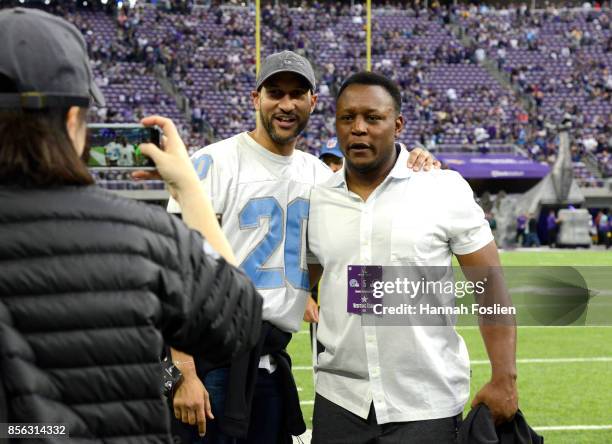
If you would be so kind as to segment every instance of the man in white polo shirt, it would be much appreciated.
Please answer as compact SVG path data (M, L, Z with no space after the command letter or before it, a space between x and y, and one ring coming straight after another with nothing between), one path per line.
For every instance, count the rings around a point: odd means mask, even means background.
M404 167L408 153L394 141L403 127L400 93L396 85L384 77L371 73L358 73L348 78L338 93L336 111L337 137L345 158L344 167L325 183L314 188L311 194L308 234L311 262L317 261L321 267L312 266L312 271L322 268L318 338L326 350L318 356L313 427L313 443L454 443L463 409L469 397L469 359L463 339L450 326L368 326L362 323L362 316L347 309L347 266L352 265L412 265L449 267L454 253L462 266L495 267L500 265L493 237L483 213L475 202L469 185L456 172L440 170L425 174L411 172ZM487 404L497 424L510 419L517 410L515 348L516 334L513 318L510 325L480 326L492 367L492 379L476 395L474 402Z

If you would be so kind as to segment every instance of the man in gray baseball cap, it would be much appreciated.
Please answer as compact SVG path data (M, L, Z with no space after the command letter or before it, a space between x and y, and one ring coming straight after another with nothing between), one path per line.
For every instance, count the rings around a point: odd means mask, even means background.
M192 424L213 419L206 427L206 435L202 443L210 444L225 443L274 444L287 441L289 436L302 434L306 428L301 414L297 390L291 374L290 361L284 350L293 332L299 330L308 293L308 278L301 264L305 262L305 246L300 240L308 215L308 201L311 187L331 174L330 170L313 155L295 149L300 135L306 126L317 101L314 72L309 60L291 51L283 51L266 57L261 66L251 98L256 114L255 128L208 146L195 153L192 158L226 235L241 267L252 280L265 301L263 319L269 323L262 333L260 352L222 366L198 357L193 358L175 350L171 353L175 364L182 371L183 381L174 394L173 405L176 420L173 425L175 432L181 435L184 443L198 442L198 429ZM167 207L170 212L182 212L178 203L172 200ZM260 222L268 217L270 230L267 223Z
M14 93L0 93L0 109L34 109L79 107L87 108L93 101L99 105L105 105L104 97L94 81L83 36L75 26L60 18L35 9L15 8L0 11L0 75L14 85Z

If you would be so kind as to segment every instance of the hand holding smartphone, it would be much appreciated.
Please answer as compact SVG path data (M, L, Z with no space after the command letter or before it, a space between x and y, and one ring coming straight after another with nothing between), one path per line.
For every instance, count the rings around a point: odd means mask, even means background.
M161 116L149 116L141 120L141 124L88 124L88 145L90 149L90 154L87 162L90 170L117 171L128 170L133 180L151 180L164 179L171 195L176 198L183 191L187 192L194 191L199 192L201 185L186 148L172 120Z
M165 182L171 195L176 198L182 192L201 191L201 183L191 161L187 150L172 120L161 116L150 116L142 119L141 123L147 127L159 127L163 134L163 140L164 150L152 143L143 143L141 147L142 153L153 159L157 168L156 171L133 171L132 177L139 179L148 179L155 175L162 178Z
M161 130L155 126L146 127L140 124L88 124L88 135L89 157L87 162L89 169L96 170L121 169L126 170L152 170L156 169L154 162L140 151L140 143L151 143L161 148Z

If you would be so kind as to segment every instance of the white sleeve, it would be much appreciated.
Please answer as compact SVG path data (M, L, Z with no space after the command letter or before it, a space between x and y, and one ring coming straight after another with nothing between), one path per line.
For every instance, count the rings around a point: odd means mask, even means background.
M452 252L457 255L463 255L472 253L482 248L493 240L493 236L488 221L485 219L484 212L474 199L472 190L468 183L458 174L453 174L444 190L449 190L447 203L448 207L447 234Z
M216 214L222 214L224 207L224 199L220 191L224 189L219 182L220 178L220 174L212 156L203 150L198 150L191 158L193 165L205 191L211 200L213 208ZM177 201L171 197L167 206L167 211L171 213L181 213L180 207Z

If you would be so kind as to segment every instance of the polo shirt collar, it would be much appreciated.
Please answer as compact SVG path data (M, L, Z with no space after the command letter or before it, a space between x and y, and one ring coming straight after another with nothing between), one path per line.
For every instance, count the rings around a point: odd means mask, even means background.
M408 157L409 159L409 153L403 144L397 142L395 145L397 150L399 150L399 154L395 164L388 176L392 178L402 179L410 177L412 174L412 169L407 167Z
M409 154L404 145L400 143L396 143L395 146L399 153L395 164L387 177L402 179L410 177L412 173L412 169L408 168L407 165ZM338 188L343 187L347 189L345 164L343 167L331 177L329 184L331 188Z

